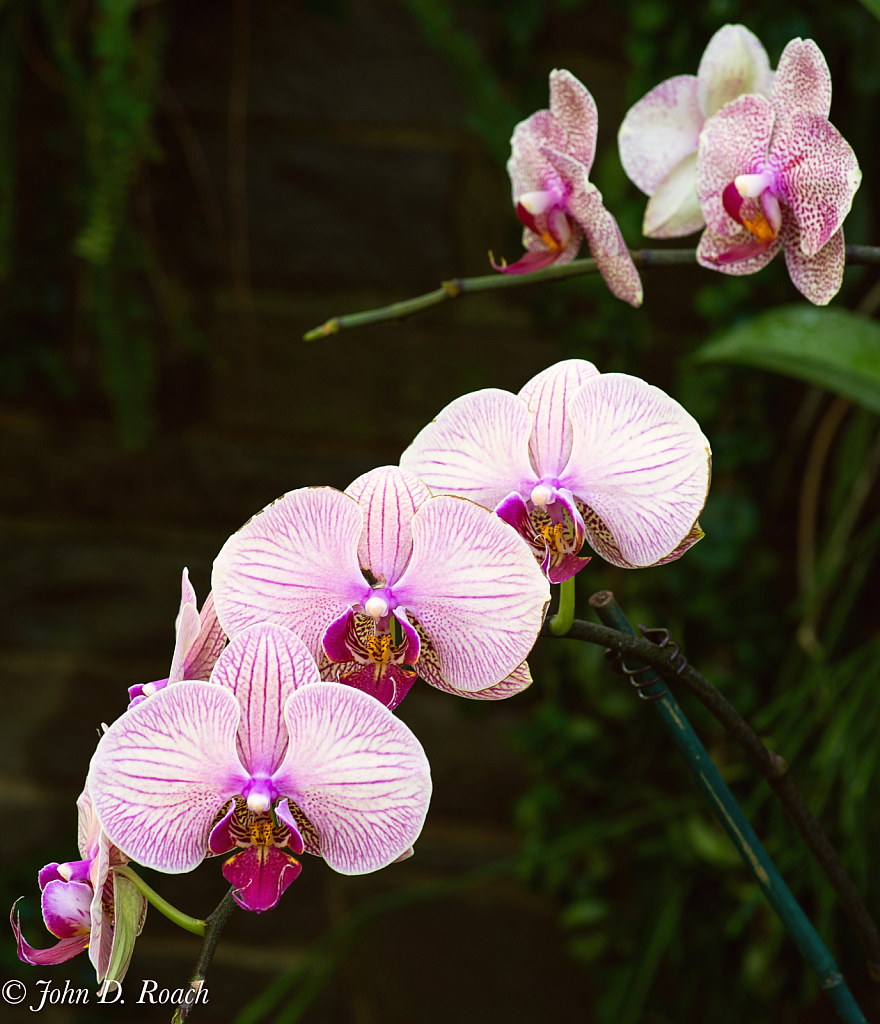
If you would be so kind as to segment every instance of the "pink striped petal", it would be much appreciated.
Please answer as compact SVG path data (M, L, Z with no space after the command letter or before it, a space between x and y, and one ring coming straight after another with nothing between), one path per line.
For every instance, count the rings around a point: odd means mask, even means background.
M88 858L94 856L97 850L101 832L100 824L94 811L87 785L77 799L78 819L78 848L83 858Z
M848 213L862 177L855 155L847 142L827 119L809 112L798 112L778 119L771 147L771 162L777 169L778 194L788 205L799 227L801 249L805 256L814 256L839 229Z
M782 54L774 79L771 100L779 115L786 115L798 110L812 113L827 119L830 114L832 91L831 76L823 54L814 41L798 39L790 40Z
M565 140L562 149L573 158L581 163L588 173L594 161L598 126L598 115L594 99L584 85L567 70L553 70L549 75L550 113L562 132Z
M757 239L749 232L743 228L729 236L718 235L707 227L701 236L697 251L697 261L701 266L733 276L741 276L755 273L764 267L776 256L783 244L782 233L765 248L761 249Z
M170 683L175 683L187 677L184 675L186 656L196 642L200 631L200 618L195 602L182 607L177 619L177 629L175 646L168 679Z
M495 700L506 699L523 691L533 683L528 663L524 662L505 678L495 685L479 691L470 691L457 688L446 681L439 669L436 658L431 662L427 661L419 666L420 673L426 682L435 688L447 693L473 700Z
M838 292L842 284L845 261L845 251L843 229L839 229L815 255L806 257L803 253L796 224L790 217L785 227L785 255L788 271L793 284L808 300L817 305L826 305Z
M576 393L569 407L574 436L571 458L561 485L570 489L592 514L584 514L588 542L601 553L602 533L606 530L628 565L649 566L670 554L690 531L705 502L710 476L710 448L696 421L679 404L658 389L630 375L609 372L590 381Z
M492 509L514 489L527 496L539 481L527 457L532 427L532 416L526 404L508 392L496 389L486 389L459 397L443 409L436 419L421 431L401 457L401 467L418 476L434 493L443 492L465 497Z
M579 359L568 359L555 364L532 378L518 393L518 397L526 403L533 417L534 423L529 441L529 453L532 465L538 477L557 476L567 463L571 449L572 439L571 428L566 415L566 404L571 395L586 381L600 373L591 362Z
M696 189L696 174L697 154L695 150L674 167L658 186L646 207L642 229L644 236L655 238L669 238L685 236L701 229L705 224Z
M206 856L210 825L220 808L250 782L234 750L242 711L234 695L224 687L202 682L186 681L162 690L118 719L102 737L91 763L88 786L99 818L110 841L139 863L169 873L189 872Z
M226 644L227 640L216 614L214 604L213 593L209 592L199 615L200 623L198 635L195 642L188 652L184 662L184 678L191 680L207 680Z
M414 844L423 827L431 792L429 766L422 747L407 726L373 698L357 690L332 683L321 683L297 689L285 705L285 719L290 737L288 752L273 780L282 794L293 799L320 836L320 850L329 865L343 874L362 874L387 866Z
M321 637L328 623L340 615L351 604L359 602L367 586L358 564L358 547L363 518L356 502L347 495L328 486L293 490L255 516L227 541L214 562L213 591L217 614L226 633L231 637L249 626L266 620L291 628L304 642L317 661L321 653Z
M67 882L56 880L49 882L43 890L41 902L44 921L48 930L58 938L69 938L88 933L90 929L90 906L93 894L92 886L84 882Z
M773 108L768 100L759 95L744 95L730 103L706 121L700 136L696 176L698 197L707 225L714 233L729 236L741 231L740 225L724 210L723 195L725 188L739 175L756 172L763 167L775 120Z
M530 549L513 529L494 514L467 500L441 496L424 503L413 520L413 555L406 572L395 588L395 596L415 617L437 651L443 677L458 688L477 691L495 685L524 661L538 636L550 588Z
M178 616L175 622L175 630L179 629L181 616L185 608L190 605L197 606L197 596L189 578L188 569L186 566L182 571L181 594L181 601Z
M237 749L243 765L250 775L271 775L282 761L288 740L282 717L282 711L288 697L298 687L320 681L317 665L302 641L290 629L270 623L260 623L244 630L235 637L217 661L210 682L225 687L234 694L242 709L242 717L238 732Z
M432 495L428 487L414 474L392 466L386 466L363 474L349 485L345 492L357 501L363 516L363 526L358 551L361 568L370 570L376 579L384 574L389 587L401 576L409 560L412 544L410 523L418 507Z
M88 934L63 939L48 949L37 949L29 945L25 940L21 931L19 915L15 913L18 899L13 905L10 915L10 922L16 939L18 956L21 961L33 965L42 965L55 964L67 961L81 952L88 946L89 940Z
M108 915L104 908L104 900L110 868L110 844L103 831L92 867L90 880L93 893L90 908L90 918L91 940L89 946L89 958L95 968L99 982L104 976L108 967L112 950L113 934L112 926Z
M698 89L700 108L706 118L711 117L726 104L743 94L769 94L772 80L768 55L763 46L755 35L743 25L725 25L714 34L702 56L698 71Z
M681 75L664 81L653 89L627 112L618 134L620 157L626 174L640 190L650 196L681 161L697 150L699 134L705 119L699 107L697 77L690 75Z

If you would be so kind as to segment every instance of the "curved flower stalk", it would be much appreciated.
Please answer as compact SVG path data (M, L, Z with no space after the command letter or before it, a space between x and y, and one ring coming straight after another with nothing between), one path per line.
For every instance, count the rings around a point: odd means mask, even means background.
M795 287L814 304L825 306L841 287L845 257L842 225L862 178L853 150L828 120L831 100L831 79L824 57L814 41L795 39L788 44L780 59L769 99L755 95L741 96L707 120L700 137L697 177L698 196L707 224L696 254L701 265L732 275L745 275L759 271L784 247L788 272Z
M316 664L302 642L286 628L265 622L239 632L218 660L210 681L184 681L164 689L120 717L102 737L90 766L89 785L102 826L114 842L140 864L169 873L190 872L208 854L239 850L224 863L223 873L237 888L236 901L247 910L271 909L300 870L300 863L283 849L317 854L341 874L361 874L383 868L409 851L421 831L431 792L429 766L422 747L407 726L374 699L354 689L320 681Z
M550 75L550 110L540 110L516 126L511 141L512 153L508 166L517 218L524 224L523 243L528 252L513 265L493 263L495 269L508 274L524 274L556 263L565 264L575 259L584 237L612 294L637 307L643 298L641 282L614 216L604 207L600 191L588 180L595 154L598 119L596 105L589 91L567 70L553 70Z
M619 152L625 173L638 188L650 197L643 219L643 235L655 238L681 237L699 230L706 225L697 194L696 173L699 136L705 122L729 102L746 93L769 95L773 79L767 54L757 37L743 25L725 25L714 34L701 58L697 75L680 75L669 79L654 88L628 111L618 133Z
M182 578L182 590L180 610L175 622L176 640L168 678L129 687L130 706L134 706L166 686L184 679L197 680L207 680L226 642L225 637L214 610L213 595L209 593L199 613L196 594L189 580L188 569L184 568Z
M589 561L577 555L585 539L605 560L627 569L662 564L677 558L704 535L696 520L705 502L710 479L711 451L696 421L667 394L637 378L617 373L602 374L588 361L572 359L556 364L536 376L516 395L495 388L478 391L455 400L421 431L401 458L401 466L422 478L433 491L465 496L494 510L523 536L552 583L568 580Z
M525 659L538 636L550 588L513 532L478 504L449 497L433 497L421 481L396 467L383 467L358 478L344 493L328 487L293 490L258 514L227 541L214 563L213 588L222 625L231 636L259 621L279 622L297 633L320 664L325 678L351 684L395 708L418 675L437 688L480 699L497 699L519 691L531 682Z
M128 862L128 858L112 843L102 831L86 787L77 802L79 813L79 849L83 859L71 862L47 864L38 874L44 922L48 930L59 939L55 946L41 950L30 946L24 939L14 905L10 917L20 960L33 965L55 964L66 961L87 948L99 981L122 981L130 963L135 940L141 931L146 917L147 902L128 879L116 874L113 868Z

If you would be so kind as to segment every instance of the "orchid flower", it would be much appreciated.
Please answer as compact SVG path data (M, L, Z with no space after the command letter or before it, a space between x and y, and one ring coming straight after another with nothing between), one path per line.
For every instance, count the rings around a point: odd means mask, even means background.
M788 271L794 286L814 304L825 306L841 287L845 257L842 225L862 178L853 150L828 120L831 100L831 79L823 54L812 40L791 40L780 59L769 99L755 95L741 96L707 120L700 137L697 177L698 196L707 224L696 254L701 265L733 275L752 274L766 265L784 245Z
M573 359L558 363L536 376L516 395L497 389L480 390L455 400L419 433L402 457L401 466L420 477L434 491L467 497L494 510L524 537L551 583L566 581L587 563L578 553L585 539L607 562L630 568L661 564L677 558L704 535L697 521L709 487L711 455L709 445L695 420L673 399L640 379L620 373L602 374L588 361Z
M449 497L434 497L421 481L396 467L383 467L358 478L344 493L328 487L295 489L265 509L228 540L215 561L213 583L217 614L230 637L259 621L284 624L300 636L328 679L350 684L369 693L391 708L399 703L418 675L439 689L478 699L506 698L531 682L525 659L538 636L549 595L548 585L513 531L478 505Z
M46 865L38 874L43 916L47 929L60 940L55 946L43 950L32 947L24 939L14 904L10 917L17 944L19 959L34 966L64 962L87 948L99 982L106 980L121 982L129 966L136 937L141 933L148 904L132 883L112 870L116 866L127 863L128 859L103 833L94 811L87 787L78 799L80 860Z
M516 126L511 141L512 153L508 166L517 216L524 226L523 243L528 252L513 265L493 263L495 269L508 274L524 274L557 263L568 263L576 257L584 237L612 294L637 307L643 300L642 284L615 219L604 206L601 194L588 178L595 154L598 118L595 102L587 89L566 70L553 70L550 75L550 110L540 110Z
M725 25L714 34L701 58L697 75L681 75L666 80L652 90L629 110L619 130L618 141L621 161L625 172L639 189L651 197L644 214L643 235L655 238L681 237L701 229L705 222L697 195L696 171L699 136L705 122L726 104L744 93L769 95L773 78L767 54L757 37L743 25Z
M168 678L129 687L132 707L171 683L175 683L184 679L195 680L207 680L226 642L226 638L221 628L214 610L213 595L209 592L200 614L198 610L196 593L189 580L188 569L184 567L182 579L182 591L180 609L175 622L176 640Z
M422 828L431 792L429 768L423 749L408 727L377 701L355 689L321 681L315 662L302 642L283 626L263 622L239 632L217 661L210 681L184 681L166 688L120 717L102 737L90 766L89 783L97 814L110 839L140 864L169 873L190 872L207 854L239 849L223 866L224 876L236 886L236 899L243 908L259 912L273 907L300 870L300 863L283 849L317 854L342 874L361 874L383 868L409 851Z

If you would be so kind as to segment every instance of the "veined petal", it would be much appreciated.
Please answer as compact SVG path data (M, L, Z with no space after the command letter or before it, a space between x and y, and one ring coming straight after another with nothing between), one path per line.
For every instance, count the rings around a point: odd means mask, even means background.
M389 587L402 575L410 556L412 547L410 523L418 507L432 495L428 487L414 474L393 466L387 466L367 472L351 483L345 492L357 501L363 516L363 526L358 551L361 568L370 570L377 579L384 574Z
M549 78L550 100L550 113L563 132L565 140L562 148L589 171L594 160L598 127L598 115L595 102L587 88L568 71L556 69L551 72Z
M68 882L54 880L49 882L43 890L41 902L44 921L48 930L58 938L69 938L88 933L90 929L90 919L89 910L93 894L92 887L86 882Z
M361 874L387 866L411 846L420 834L427 811L431 789L429 766L422 747L407 726L373 698L353 688L331 683L321 683L301 688L288 699L284 713L290 739L287 755L273 780L282 794L293 799L320 835L320 852L331 867L344 874Z
M693 417L668 395L634 376L609 372L587 383L574 397L569 408L575 442L562 485L568 487L593 513L584 517L589 543L602 553L602 534L606 529L627 563L637 566L649 566L671 553L689 532L705 502L710 476L710 446Z
M88 934L63 939L48 949L37 949L29 945L25 940L22 934L19 917L15 911L18 901L13 904L10 914L10 923L16 938L19 959L26 963L33 965L44 965L64 962L81 952L88 946L89 940Z
M177 619L177 629L175 646L168 678L170 683L176 683L185 678L184 667L187 654L196 642L200 629L200 617L196 606L194 602L182 606Z
M714 34L702 56L698 71L698 87L700 108L705 117L711 117L727 103L746 93L769 94L771 78L769 59L763 46L756 36L743 25L725 25Z
M329 486L293 490L263 510L226 541L214 563L213 590L217 613L224 630L231 637L250 625L267 620L290 628L302 639L316 660L321 656L320 639L327 625L350 605L359 601L367 585L359 569L357 553L363 518L355 500Z
M179 629L182 614L184 610L188 605L197 606L197 596L190 580L187 566L182 570L181 593L181 601L178 615L175 621L175 630Z
M321 680L317 665L302 641L290 629L270 623L260 623L244 630L235 637L217 661L210 682L227 688L234 694L242 709L242 717L238 732L237 750L245 769L252 775L271 775L282 761L288 740L282 717L282 711L288 697L298 687Z
M497 516L474 503L459 498L439 496L423 504L413 520L413 555L406 572L395 588L395 597L413 614L436 649L444 678L458 688L477 691L495 685L523 662L538 636L550 589L529 547L523 543L518 534Z
M424 657L419 666L421 678L435 688L447 693L473 700L499 700L514 696L529 687L533 682L528 664L524 662L497 684L480 691L468 691L453 686L444 678L439 668L439 663L434 652L433 657Z
M94 810L87 785L77 799L78 819L78 847L83 858L93 857L98 847L101 830L100 824Z
M518 397L526 403L535 420L529 441L529 453L532 464L538 477L557 476L568 462L572 440L571 428L566 415L566 404L572 393L586 381L600 373L591 362L579 359L568 359L555 364L532 378L518 393Z
M697 151L693 151L674 167L658 186L646 207L642 229L644 236L655 238L669 238L685 236L701 229L705 224L696 189Z
M823 117L809 112L797 112L788 117L778 118L771 145L770 162L776 167L779 195L788 205L799 227L801 250L805 256L814 256L839 229L848 213L862 177L855 154L834 126Z
M486 389L462 396L446 406L436 418L419 433L401 457L401 467L419 476L434 493L450 493L468 498L492 509L514 489L528 496L538 480L528 458L532 416L527 405L511 393L497 389Z
M226 643L226 637L215 612L213 593L209 592L199 615L200 623L198 635L195 642L188 652L184 661L183 678L191 680L207 680Z
M842 285L845 262L845 252L843 228L839 229L814 256L804 256L801 246L797 226L790 217L785 225L785 255L788 271L793 284L808 300L817 305L826 305L837 293Z
M698 197L708 227L717 234L730 236L740 231L740 225L725 211L722 197L725 188L739 175L754 172L762 167L766 157L775 119L773 108L768 100L759 95L744 95L725 106L706 122L700 135L696 176Z
M96 812L109 839L129 856L145 866L170 873L192 871L206 855L210 826L218 810L250 781L235 752L242 707L232 693L223 686L187 681L168 687L132 709L114 723L100 741L90 766L89 786Z
M112 949L113 937L111 921L104 907L105 888L110 870L110 844L106 835L102 832L96 856L92 864L92 869L90 878L92 893L89 911L90 919L91 939L89 945L89 958L95 968L98 981L102 980L109 964Z
M682 75L668 79L654 88L628 111L619 130L618 142L621 161L626 174L640 190L650 196L677 165L690 154L696 152L700 133L704 120L698 101L698 83L695 75Z
M770 98L779 115L788 115L798 110L810 112L827 119L830 113L832 94L831 76L823 54L813 40L802 40L798 38L790 41L782 53L774 79Z
M769 263L779 251L783 243L782 233L765 248L753 255L731 260L730 257L749 252L760 247L757 239L749 232L742 228L730 236L719 235L707 227L701 236L697 251L697 262L704 267L734 276L742 276L757 272ZM785 225L785 217L783 223L783 232Z

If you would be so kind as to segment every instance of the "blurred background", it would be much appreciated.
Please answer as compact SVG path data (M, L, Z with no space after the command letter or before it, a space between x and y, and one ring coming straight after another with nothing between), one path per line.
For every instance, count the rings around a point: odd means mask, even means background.
M880 22L854 0L708 0L76 0L3 0L0 9L0 771L2 907L18 898L27 940L46 946L35 873L47 862L75 857L75 806L100 724L123 713L129 685L167 675L183 566L204 598L213 557L228 534L283 491L314 483L344 487L359 473L396 460L417 431L453 397L484 386L518 389L536 372L565 356L640 375L676 396L701 423L715 450L715 480L702 522L707 538L673 566L627 573L595 560L578 578L580 616L590 592L610 586L634 622L668 626L690 656L787 760L875 913L880 907L874 857L880 841L878 511L880 420L875 413L800 380L743 367L696 364L689 355L715 334L779 304L800 301L780 260L753 278L730 278L693 267L644 270L645 304L638 312L612 298L598 277L469 297L408 321L352 330L306 346L301 334L329 318L435 289L441 279L488 273L487 250L514 260L522 252L504 167L513 124L547 103L547 72L568 67L595 95L601 120L594 179L632 246L638 246L645 199L622 175L615 135L627 107L667 76L694 72L710 35L725 22L743 22L763 40L774 66L791 37L813 37L827 56L835 87L832 120L857 151L865 178L846 228L848 242L879 243L876 204ZM426 746L436 780L432 810L413 859L370 877L342 879L312 857L273 913L233 914L209 979L210 1002L193 1015L203 1021L405 1024L567 1021L607 1024L825 1022L835 1018L651 714L593 647L542 639L531 659L535 686L503 704L469 703L417 685L399 711ZM880 1020L878 991L822 877L755 771L712 720L680 698L783 872L830 946L871 1021ZM166 1019L170 1012L135 1004L144 978L175 989L187 979L200 944L151 910L127 980L125 1006L43 1009L42 1024ZM148 877L174 903L197 917L209 913L226 889L217 861L186 877ZM9 931L0 959L6 977L95 986L86 956L49 969L20 965ZM875 269L849 268L836 305L873 314L880 302ZM0 1021L19 1021L28 1010L0 1005Z

